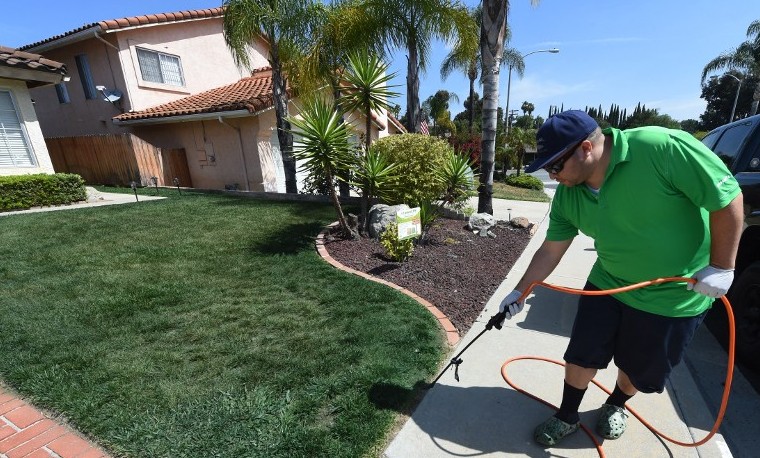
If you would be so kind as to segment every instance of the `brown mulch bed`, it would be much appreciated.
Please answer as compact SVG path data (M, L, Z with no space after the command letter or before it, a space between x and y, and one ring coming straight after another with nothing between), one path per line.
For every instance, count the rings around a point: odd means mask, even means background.
M448 317L461 335L468 331L500 284L504 279L525 248L530 238L529 229L511 228L507 222L500 222L491 230L497 237L482 237L467 230L465 221L448 219L438 219L430 230L426 244L417 245L408 261L401 263L389 260L379 242L368 238L345 240L328 236L324 245L331 257L347 267L367 273L404 287L432 303Z

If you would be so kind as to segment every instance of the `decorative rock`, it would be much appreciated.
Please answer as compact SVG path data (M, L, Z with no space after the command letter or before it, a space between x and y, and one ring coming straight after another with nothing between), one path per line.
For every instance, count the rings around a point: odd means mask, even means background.
M379 239L379 237L389 224L395 221L397 212L402 209L409 209L409 207L405 204L390 206L383 204L376 204L371 207L369 211L369 235L374 239Z
M526 228L530 227L532 223L526 218L524 217L515 217L510 220L510 225L513 227L522 228Z
M476 213L470 216L467 227L474 232L479 232L480 236L487 237L487 230L496 225L496 221L492 214L484 213Z

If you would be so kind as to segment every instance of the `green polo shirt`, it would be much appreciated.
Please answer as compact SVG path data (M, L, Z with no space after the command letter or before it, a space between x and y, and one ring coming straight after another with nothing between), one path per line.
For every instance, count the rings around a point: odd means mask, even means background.
M569 187L559 184L552 204L546 240L557 241L572 239L579 231L594 239L597 258L588 280L601 289L615 288L662 277L689 277L708 264L710 247L709 212L724 208L741 192L738 183L717 156L687 132L656 127L643 127L624 131L609 127L602 132L613 137L611 157L603 185L597 194L584 185ZM619 300L634 308L661 315L675 317L694 316L711 307L712 299L687 289L683 282L670 282L615 295Z

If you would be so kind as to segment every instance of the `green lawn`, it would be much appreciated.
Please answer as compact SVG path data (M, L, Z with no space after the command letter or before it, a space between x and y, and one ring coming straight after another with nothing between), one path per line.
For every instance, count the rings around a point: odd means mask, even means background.
M513 200L544 202L550 202L551 199L547 196L543 190L541 191L512 186L500 181L494 181L493 188L493 197L495 198Z
M446 351L443 335L432 315L413 300L391 289L339 271L321 260L314 249L314 237L335 215L326 204L275 202L162 190L170 199L132 204L0 217L0 282L3 291L0 302L0 378L36 405L60 414L119 457L349 457L378 455L393 423L418 393L418 382L433 378Z

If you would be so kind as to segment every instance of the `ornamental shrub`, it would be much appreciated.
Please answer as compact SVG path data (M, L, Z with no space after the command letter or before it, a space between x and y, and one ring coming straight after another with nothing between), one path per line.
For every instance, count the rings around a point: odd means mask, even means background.
M85 200L86 196L85 182L79 175L73 174L59 173L55 174L39 174L8 176L0 177L0 211L6 211L19 210L42 206L62 205Z
M385 137L376 141L373 146L378 153L397 166L394 170L395 177L390 184L390 190L383 196L383 200L390 204L399 204L404 203L411 207L416 207L425 201L435 201L441 199L446 189L446 184L441 181L437 172L443 168L453 152L452 147L445 141L436 137L419 134L403 134Z
M413 238L399 240L398 235L398 226L396 222L391 222L386 227L380 237L380 244L384 247L389 258L395 261L400 262L406 261L411 255L414 249L414 245Z
M511 174L505 178L505 182L506 184L517 187L536 190L540 191L544 189L543 182L537 178L531 175L527 174L520 174L519 176L515 174Z

